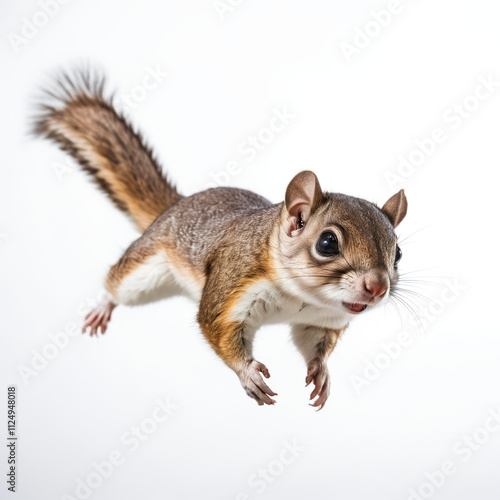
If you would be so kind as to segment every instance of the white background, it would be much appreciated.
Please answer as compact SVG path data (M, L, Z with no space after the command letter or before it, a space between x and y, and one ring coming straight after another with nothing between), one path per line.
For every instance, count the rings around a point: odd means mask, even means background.
M244 1L220 18L211 0L174 2L71 0L16 51L7 35L21 33L24 18L33 19L42 7L35 1L1 3L2 111L1 128L0 233L1 319L0 354L1 472L6 473L6 391L13 384L18 391L18 499L33 500L76 498L77 479L85 480L114 450L122 454L123 463L88 496L93 499L304 499L308 498L406 500L412 489L436 500L499 499L498 469L500 432L482 432L490 411L499 409L500 346L498 319L498 185L500 121L500 86L458 125L444 118L451 108L473 94L482 77L500 81L500 10L494 1L402 1L386 27L369 26L376 35L348 61L341 48L374 18L372 12L388 8L387 1ZM209 349L195 323L196 306L181 297L138 308L118 307L105 337L73 336L54 354L50 339L73 322L81 324L82 306L99 292L108 269L138 234L64 154L48 143L28 137L28 124L37 92L56 69L69 68L83 61L101 65L117 93L130 93L156 65L170 74L130 112L131 120L141 129L183 194L199 191L230 161L237 161L241 171L230 178L231 185L254 190L275 202L282 201L288 181L301 169L314 169L324 189L343 192L383 204L399 187L390 186L385 172L397 172L400 154L406 157L439 126L447 137L403 182L409 202L408 217L397 230L403 240L401 271L434 283L415 288L429 299L419 301L427 327L420 333L401 308L402 321L393 308L381 309L356 319L330 359L333 390L324 410L317 413L307 405L310 388L304 389L305 366L288 338L286 326L265 327L258 336L257 357L271 369L270 387L280 394L275 407L259 407L245 395L236 376ZM250 162L237 148L268 125L274 110L285 108L296 117ZM160 396L179 406L134 452L120 439L151 416ZM378 376L357 391L353 379L365 376L366 362L383 362L383 345L396 340L403 330L412 339ZM448 460L456 466L439 489L424 482ZM292 463L279 464L285 440L301 447ZM482 443L469 455L458 442L473 433ZM448 278L458 284L459 292L446 292L449 304L439 302ZM0 498L11 498L3 478ZM270 480L255 480L261 468ZM35 370L22 378L20 371Z

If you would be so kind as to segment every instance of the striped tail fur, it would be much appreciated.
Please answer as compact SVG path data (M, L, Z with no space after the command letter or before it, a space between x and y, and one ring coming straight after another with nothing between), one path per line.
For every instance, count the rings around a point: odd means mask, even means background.
M181 199L182 197L164 175L151 150L144 142L141 136L119 112L114 108L112 96L105 97L105 78L90 71L79 70L73 74L62 74L56 81L53 89L45 90L39 113L35 118L33 128L35 134L52 140L63 150L71 155L92 178L101 190L105 192L118 209L131 218L142 233L158 215Z

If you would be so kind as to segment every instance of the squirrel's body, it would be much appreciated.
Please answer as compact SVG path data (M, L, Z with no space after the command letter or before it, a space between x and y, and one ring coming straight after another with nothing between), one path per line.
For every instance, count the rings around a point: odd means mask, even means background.
M245 263L252 260L251 255L258 253L262 236L268 238L271 227L269 214L278 210L262 197L248 191L230 188L214 188L182 199L159 215L137 241L133 243L124 256L111 271L107 284L111 293L121 295L120 284L125 277L140 272L141 267L152 265L163 265L172 275L173 283L167 280L166 286L174 285L171 291L175 294L181 292L199 302L206 280L207 270L216 254L224 245L223 236L225 232L232 231L246 238L248 245L245 249L247 254L241 256L237 263L244 273ZM244 221L254 221L260 225L260 230L257 234ZM145 302L137 298L123 298L123 302L132 305Z
M284 202L274 204L253 192L232 188L214 188L186 197L182 196L166 178L141 138L103 95L103 80L91 82L88 75L81 74L75 79L63 76L56 91L49 94L57 99L53 105L45 105L35 124L36 133L52 139L73 156L107 194L117 207L132 219L142 234L111 269L105 282L111 297L88 316L84 328L90 327L92 335L104 331L116 304L137 305L179 294L185 295L199 303L198 322L207 340L223 361L237 373L247 393L260 404L274 404L274 393L261 378L270 376L267 367L253 359L252 342L257 329L265 323L287 323L292 325L292 339L308 365L306 382L316 385L310 399L319 396L312 406L323 407L329 393L329 379L326 362L340 336L353 316L386 300L398 278L397 268L400 252L393 229L406 215L406 198L401 190L380 209L367 201L345 195L323 192L315 175L309 171L300 172L289 184Z
M252 192L239 189L222 187L207 190L181 200L158 216L145 232L127 251L122 259L112 268L107 283L107 288L120 304L135 305L174 295L182 294L199 302L209 274L218 281L218 288L210 293L216 305L222 302L228 294L238 288L242 296L231 311L231 315L256 328L262 324L284 322L313 324L318 327L343 328L348 322L348 313L335 314L330 308L310 304L288 293L286 278L280 281L279 265L275 260L273 251L266 251L275 246L277 237L275 229L282 209L282 204L273 205L268 201ZM226 259L224 255L225 247L231 250L231 259ZM265 273L254 271L256 263L258 267L266 267ZM224 264L218 265L217 259L224 260ZM235 238L240 244L234 249Z

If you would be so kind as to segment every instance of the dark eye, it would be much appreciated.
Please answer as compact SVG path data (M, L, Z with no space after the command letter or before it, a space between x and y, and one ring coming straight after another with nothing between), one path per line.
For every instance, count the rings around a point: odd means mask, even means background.
M396 247L395 262L395 266L397 266L402 257L402 252L398 244Z
M339 247L337 238L335 234L331 231L327 231L322 233L316 244L316 249L319 254L323 256L333 256L339 254Z

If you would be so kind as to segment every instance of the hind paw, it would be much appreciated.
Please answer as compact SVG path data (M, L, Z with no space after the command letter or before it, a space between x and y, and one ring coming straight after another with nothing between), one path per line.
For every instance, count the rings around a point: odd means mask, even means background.
M90 336L97 335L99 327L102 335L105 333L113 310L117 305L108 299L100 304L85 317L85 322L82 328L82 333L86 332L89 327L90 329Z

